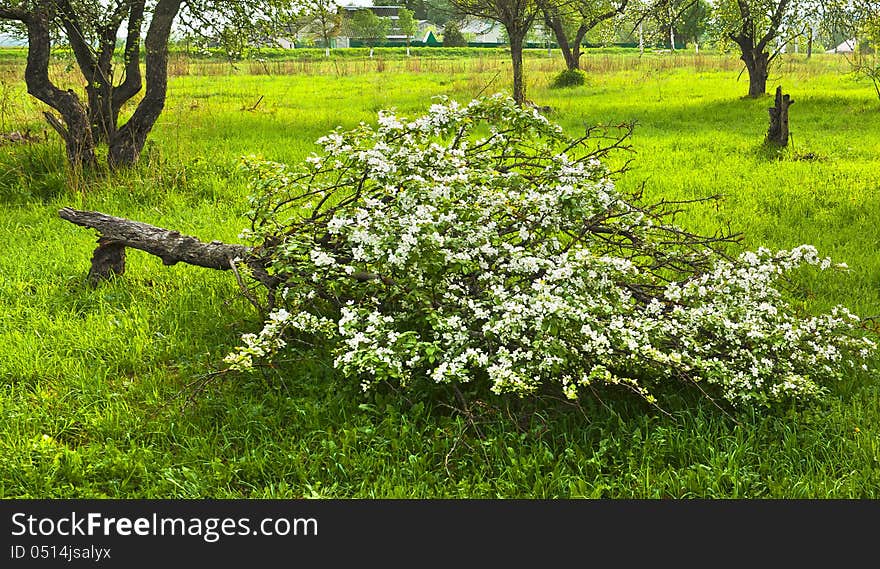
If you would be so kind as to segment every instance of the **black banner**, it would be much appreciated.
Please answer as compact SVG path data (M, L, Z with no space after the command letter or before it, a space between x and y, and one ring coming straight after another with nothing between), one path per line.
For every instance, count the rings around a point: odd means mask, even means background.
M789 561L806 552L815 561L816 547L832 548L839 563L845 556L857 554L859 544L873 546L880 503L851 501L651 501L427 500L1 500L2 544L0 567L87 565L99 567L182 567L187 565L225 567L307 566L337 567L351 562L388 565L471 566L524 566L533 561L544 567L581 557L588 567L603 561L626 561L625 567L638 560L654 564L707 550L713 558L723 551L723 559L752 558L754 547L764 561L776 546L784 546ZM848 545L842 551L831 547L835 535L845 536Z

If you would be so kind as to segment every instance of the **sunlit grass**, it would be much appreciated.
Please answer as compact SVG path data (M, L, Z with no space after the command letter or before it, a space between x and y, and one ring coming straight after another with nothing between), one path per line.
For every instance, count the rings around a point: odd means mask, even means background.
M0 370L0 497L336 497L835 498L880 496L880 415L877 378L865 374L851 377L818 405L724 414L709 402L670 394L666 414L621 394L576 409L550 401L537 405L468 393L471 419L449 393L364 392L325 366L289 362L264 374L215 381L184 408L189 385L215 370L240 333L260 325L231 275L184 265L169 267L144 253L129 252L127 275L93 289L84 280L96 235L57 218L61 206L92 209L172 228L209 240L236 241L245 224L247 184L237 166L241 155L258 154L272 160L294 163L316 150L313 141L334 128L375 121L377 110L392 108L411 117L425 110L437 94L463 100L508 89L509 65L502 54L438 58L377 52L378 57L250 61L235 65L194 59L174 61L168 102L139 169L114 176L99 172L79 180L65 172L57 136L37 144L0 146ZM744 235L744 246L786 248L808 242L852 268L849 273L798 276L798 299L805 310L820 311L842 302L864 316L880 315L880 261L875 253L880 239L880 105L870 85L851 79L843 61L827 56L788 59L770 77L797 101L791 109L792 146L776 156L761 148L771 99L745 100L746 83L734 56L588 53L583 59L588 84L571 90L548 88L562 61L539 50L527 57L528 96L573 134L595 124L638 123L631 142L633 163L617 183L652 200L723 196L717 205L693 207L677 219L685 226L709 233L727 227ZM0 59L0 127L43 132L40 105L24 95L18 59ZM54 75L74 80L61 65Z

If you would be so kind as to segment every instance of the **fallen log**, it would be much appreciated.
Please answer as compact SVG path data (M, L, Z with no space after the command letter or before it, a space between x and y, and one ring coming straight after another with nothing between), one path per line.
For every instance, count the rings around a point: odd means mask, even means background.
M264 262L256 255L251 247L214 241L206 243L194 237L182 234L178 231L165 229L129 219L111 216L104 213L63 208L59 212L60 217L77 225L97 230L99 234L98 245L92 256L88 278L93 286L113 275L122 275L125 271L126 248L133 248L159 257L165 265L173 265L179 262L219 270L234 270L240 285L244 288L236 267L236 263L243 263L251 269L252 275L272 292L277 284L274 278L267 273Z

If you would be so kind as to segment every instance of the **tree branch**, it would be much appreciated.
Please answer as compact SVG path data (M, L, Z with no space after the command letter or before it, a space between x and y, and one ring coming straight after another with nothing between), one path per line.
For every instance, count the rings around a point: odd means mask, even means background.
M77 225L97 230L101 235L100 239L105 243L111 243L140 250L161 258L165 265L173 265L179 262L219 270L229 270L232 259L240 259L245 262L253 258L252 248L242 245L228 244L217 241L205 243L194 237L185 235L178 232L123 218L111 216L104 213L63 208L59 212L60 217Z

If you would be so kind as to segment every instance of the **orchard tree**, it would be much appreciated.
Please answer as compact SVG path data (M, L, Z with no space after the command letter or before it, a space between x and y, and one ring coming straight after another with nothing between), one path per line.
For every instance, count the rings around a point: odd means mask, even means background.
M726 38L734 42L738 47L749 77L748 97L758 97L765 94L771 64L781 51L778 40L781 36L785 25L796 20L798 10L802 5L796 0L722 0L717 6L717 22Z
M154 0L0 0L0 21L4 31L27 38L28 46L25 80L28 92L60 115L44 112L46 119L64 140L68 160L75 168L96 166L96 145L108 144L108 163L111 169L134 165L138 160L148 136L164 107L167 90L168 43L174 24L182 14L200 25L238 22L240 28L253 27L267 20L255 17L257 13L265 13L274 0ZM69 45L85 84L85 98L76 89L59 85L49 72L53 45ZM120 110L143 89L144 94L129 118L120 124ZM116 38L123 33L125 38L121 50ZM142 73L140 62L143 51L145 66Z
M449 0L450 4L457 10L463 14L498 22L505 28L510 44L510 50L513 78L513 99L519 105L523 105L526 100L526 90L523 72L523 50L526 37L533 23L541 11L537 0Z
M586 34L603 22L623 13L629 0L538 0L545 27L553 32L562 53L569 71L580 69L581 48Z
M400 33L406 36L406 45L407 49L406 54L410 56L410 43L411 39L418 31L418 23L414 17L414 12L405 8L399 8L397 24Z
M370 49L369 56L373 58L373 51L375 46L384 41L390 29L390 21L386 18L381 18L371 10L367 9L362 9L356 11L351 17L350 24L354 35L363 41Z
M880 47L880 0L864 0L856 5L839 0L830 7L827 19L829 26L839 31L845 32L845 37L853 39L855 44L853 55L847 57L852 70L856 75L871 80L876 93L880 99L880 62L876 53Z
M702 39L708 28L709 20L711 12L711 6L704 0L692 0L680 12L678 23L675 28L683 41L694 43L695 51L699 51L699 46Z
M707 28L710 18L711 6L703 0L660 0L653 2L635 1L631 9L634 17L630 19L640 31L640 40L643 35L647 35L652 43L669 44L671 50L675 51L676 42L680 39L684 42L691 41L696 44ZM647 23L647 30L643 29Z
M467 40L461 31L458 23L453 20L447 21L443 31L442 42L444 47L467 47Z
M312 0L303 7L308 17L312 19L314 27L324 44L325 50L325 57L330 57L330 52L332 38L338 36L341 30L342 19L339 13L339 9L334 0Z

